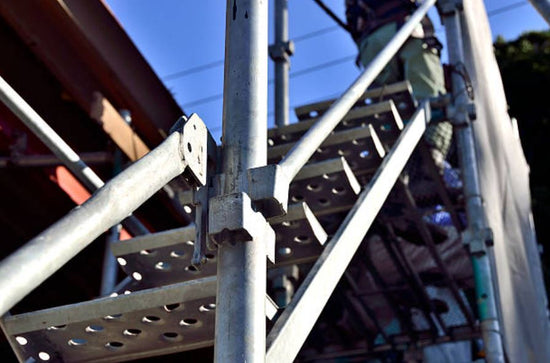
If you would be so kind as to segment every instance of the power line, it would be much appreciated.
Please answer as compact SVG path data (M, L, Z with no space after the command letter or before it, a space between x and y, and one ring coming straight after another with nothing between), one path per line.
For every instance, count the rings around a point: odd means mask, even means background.
M355 55L352 55L340 58L335 60L323 63L300 70L289 74L289 78L294 78L299 77L306 74L315 72L329 67L348 62L351 60L355 59ZM195 106L215 101L223 97L223 93L217 94L202 98L183 104L182 107ZM267 83L272 84L274 81L274 79L270 79Z
M166 75L161 78L165 81L169 81L189 75L210 69L219 67L224 64L224 59L201 65L184 70L173 73ZM294 43L298 43L302 41L328 33L339 29L339 26L330 26L308 33L304 34L293 39Z
M355 58L355 55L351 56L348 56L307 68L289 74L289 78L295 78L300 76L306 74L321 70L325 68L343 63ZM503 13L528 4L528 1L521 1L498 8L487 12L487 17L489 17ZM223 93L218 94L195 100L181 106L183 107L195 106L215 101L223 98ZM300 37L300 41L306 39L329 32L340 28L338 26L333 26L325 28L304 35ZM267 82L270 84L275 80L271 79ZM221 61L210 63L213 64ZM436 31L442 30L442 28ZM194 68L200 68L201 66Z
M528 2L526 1L520 1L515 3L492 10L487 12L487 16L489 17L517 8L528 4Z
M220 66L224 64L224 60L220 60L206 64L198 66L181 71L170 74L163 77L164 81L169 81L174 79L183 77L190 74L201 72L201 71Z

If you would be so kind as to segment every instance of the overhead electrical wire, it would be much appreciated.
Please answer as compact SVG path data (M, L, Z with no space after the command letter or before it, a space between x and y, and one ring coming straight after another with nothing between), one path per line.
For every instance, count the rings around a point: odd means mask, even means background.
M315 72L329 67L348 62L351 60L355 59L356 55L351 55L344 57L309 67L303 69L289 74L289 78L295 78L306 74ZM223 93L217 94L202 98L186 103L181 106L185 107L194 106L210 102L219 99L223 98ZM274 79L269 79L267 84L272 84L274 81Z
M164 81L169 81L189 75L200 72L210 69L222 66L224 64L224 60L222 59L213 62L201 65L180 71L161 77ZM294 43L296 43L334 31L340 29L339 26L330 26L308 33L293 38Z
M324 63L306 68L289 74L290 79L306 74L321 70L335 65L340 64L355 58L355 54L351 56L348 56ZM176 78L201 71L206 69L215 67L223 64L223 60L210 63L166 76L165 79L169 77ZM503 13L528 4L530 2L523 0L487 12L487 16L489 17ZM295 38L294 41L296 42L304 40L330 32L341 28L338 26L331 26L314 31ZM223 98L223 93L217 94L202 98L183 104L182 107L186 107L195 106L215 101ZM269 79L268 83L273 83L273 79ZM176 77L177 73L182 75ZM441 28L435 31L443 30Z

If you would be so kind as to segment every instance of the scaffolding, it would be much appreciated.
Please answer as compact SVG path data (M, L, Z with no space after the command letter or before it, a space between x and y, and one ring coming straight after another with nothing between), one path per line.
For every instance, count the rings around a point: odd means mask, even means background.
M418 102L407 81L372 89L371 85L437 0L425 0L351 86L339 98L297 108L299 122L289 125L288 70L293 47L288 38L288 0L276 0L276 43L267 47L267 1L242 0L237 7L227 0L223 143L218 147L198 114L180 118L162 144L105 183L85 163L4 80L0 79L0 100L31 129L84 184L96 191L91 198L0 263L1 326L20 362L43 361L124 361L214 346L216 362L267 362L315 361L375 357L386 352L403 352L406 361L430 346L456 342L478 342L487 362L511 361L502 327L503 319L493 249L493 235L481 186L473 123L479 110L470 96L468 80L461 71L452 73L452 94ZM110 243L111 252L128 277L112 289L111 295L80 303L14 315L9 310L101 234L120 223L135 235L132 239ZM182 174L190 189L178 196L181 204L193 210L194 224L153 234L131 214L161 188ZM453 123L458 163L441 176L422 139L428 124L448 119ZM470 44L463 32L463 3L457 0L438 1L447 36L450 66L456 70L465 64ZM430 189L419 198L403 171L412 155L418 155L431 175ZM276 64L276 128L267 130L267 50ZM113 268L106 268L103 278L112 282ZM316 342L311 333L333 333ZM446 218L445 228L439 228L433 218ZM336 307L341 308L336 317L325 316ZM434 109L444 115L438 120L431 115ZM404 210L392 212L392 202ZM344 326L334 338L338 323Z

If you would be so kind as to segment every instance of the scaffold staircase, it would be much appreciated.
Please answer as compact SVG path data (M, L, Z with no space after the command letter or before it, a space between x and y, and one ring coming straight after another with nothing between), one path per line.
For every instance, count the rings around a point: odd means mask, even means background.
M216 307L216 251L207 251L205 263L198 267L192 260L197 232L194 225L115 242L111 248L119 264L131 279L110 296L75 304L6 317L2 325L21 361L122 361L212 346L214 342L214 315ZM405 181L399 180L393 204L403 207L402 215L382 211L374 223L378 230L385 230L384 234L370 234L363 240L338 289L338 298L345 307L339 314L350 314L360 320L362 332L344 345L373 352L421 344L479 337L479 328L470 301L473 287L471 271L464 273L463 267L470 263L459 234L465 227L460 218L463 208L457 186L449 186L436 170L431 186L435 189L425 191L421 200L416 201ZM278 296L277 289L285 289L285 285L277 285L277 277L283 276L297 288L359 197L379 175L404 127L403 119L419 119L425 115L412 96L408 81L383 88L368 90L297 175L290 185L288 214L268 220L276 235L274 263L269 264L272 296ZM269 159L272 164L278 162L300 137L333 102L328 101L300 107L295 111L301 122L269 130ZM444 240L428 228L434 215L456 221L443 229ZM276 319L284 307L279 307L266 295L267 319ZM192 191L180 195L180 200L195 214ZM327 351L344 343L329 339L331 327L327 327ZM406 226L405 233L396 232L393 222L405 219ZM395 319L400 327L392 333L383 327ZM433 159L426 159L434 169Z
M444 95L428 100L417 101L407 80L377 88L367 87L393 54L390 50L363 73L342 97L295 108L299 122L267 130L266 165L246 165L235 180L231 173L243 165L227 158L249 147L229 139L225 132L222 146L216 145L198 114L180 118L164 142L107 183L97 182L94 196L0 264L0 287L3 330L20 362L121 362L215 346L217 361L247 361L231 355L222 360L220 351L229 347L214 345L222 335L241 334L219 328L219 321L232 318L233 311L220 311L221 290L219 281L232 273L220 261L223 247L240 243L261 245L261 259L267 259L267 273L246 278L265 280L261 306L248 306L262 312L266 339L258 360L271 362L296 361L324 362L353 357L379 357L385 353L398 351L413 355L426 346L457 341L476 342L494 362L504 362L487 253L492 238L489 227L472 218L480 192L469 189L468 168L476 168L470 144L455 135L453 150L443 164L435 162L423 137L428 124L451 120L458 135L466 131L474 115L462 75L453 73L454 98ZM112 243L111 251L127 277L108 295L89 301L14 315L7 313L14 304L103 232L120 222L134 232L142 227L130 213L173 178L183 178L190 188L178 191L178 199L194 224L156 233L135 233L132 239ZM435 1L428 0L410 18L387 47L397 50ZM40 122L40 117L13 93L3 91L2 100L23 120ZM228 42L243 42L243 29L237 19L228 31ZM455 1L446 1L447 26L457 26L455 14L460 8ZM79 161L74 174L90 178L89 169ZM35 263L49 266L47 271L29 268ZM254 323L246 320L241 324L255 333ZM254 343L246 341L239 347L248 352ZM254 285L254 281L236 281L237 286ZM250 81L235 78L233 88ZM254 66L238 64L249 73ZM227 101L228 105L238 104L238 97ZM249 1L254 12L259 2ZM53 130L42 135L52 138Z

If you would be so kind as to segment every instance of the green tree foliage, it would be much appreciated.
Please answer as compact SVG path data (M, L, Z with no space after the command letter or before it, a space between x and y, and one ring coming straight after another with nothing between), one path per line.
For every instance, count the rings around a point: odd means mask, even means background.
M544 246L543 263L547 285L547 292L550 285L550 227L548 222L550 218L550 164L549 160L550 126L550 31L530 32L522 34L517 40L506 42L499 36L494 45L496 58L500 68L509 108L509 114L518 120L518 126L525 155L530 167L530 181L533 213L538 242Z

